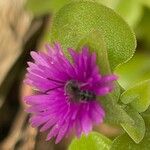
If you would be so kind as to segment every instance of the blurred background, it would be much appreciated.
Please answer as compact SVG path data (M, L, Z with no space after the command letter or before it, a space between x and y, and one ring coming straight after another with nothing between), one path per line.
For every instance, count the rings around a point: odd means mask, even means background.
M31 50L43 50L46 43L49 42L50 36L49 32L50 30L51 19L56 12L63 6L72 0L0 0L0 150L60 150L65 150L70 140L65 140L56 146L53 140L49 142L45 142L45 134L38 133L37 130L32 128L28 123L28 115L24 112L25 106L22 101L23 97L32 93L31 88L23 84L24 74L25 76L25 70L27 66L26 62L31 59L29 54ZM134 31L137 38L137 48L134 57L127 63L117 68L115 71L119 76L119 83L126 89L142 81L150 78L150 0L94 0L113 9L122 16ZM100 128L102 128L105 135L112 137L118 133L116 129L110 130L102 125Z

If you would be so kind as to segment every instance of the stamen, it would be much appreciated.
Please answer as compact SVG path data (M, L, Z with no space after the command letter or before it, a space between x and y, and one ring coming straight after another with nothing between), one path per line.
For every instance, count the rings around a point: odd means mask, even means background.
M81 86L79 86L78 82L74 81L75 80L71 80L67 82L65 86L65 93L68 98L73 102L86 102L96 100L96 94L87 90L83 90L82 91ZM82 86L84 85L82 84L81 84Z

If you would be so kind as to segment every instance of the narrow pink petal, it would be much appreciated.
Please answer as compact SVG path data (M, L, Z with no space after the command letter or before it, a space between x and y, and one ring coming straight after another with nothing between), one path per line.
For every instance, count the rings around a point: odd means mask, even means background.
M57 120L56 118L52 118L40 128L40 132L41 132L45 131L49 129L55 124L56 124Z
M59 130L60 127L57 125L55 125L51 130L47 136L46 142L47 141L51 139L51 138L56 136L58 134Z
M75 64L78 64L78 60L79 60L78 56L79 56L77 52L71 48L68 48L68 50Z
M24 97L25 102L30 105L38 104L47 103L50 101L51 101L50 96L48 95L42 94L44 95L36 95L28 96Z
M32 117L31 117L29 121L30 121L31 125L34 127L39 127L40 126L49 120L51 118L48 116L34 116Z
M103 96L109 93L110 92L110 88L108 87L103 87L98 90L96 92L97 95Z
M44 66L48 66L47 62L40 56L41 55L36 52L33 51L30 53L33 59L34 59L37 64L40 64Z
M97 109L94 105L93 107L93 104L91 104L89 112L89 115L93 122L97 124L101 123L103 121L104 115L104 111L102 109L98 108ZM99 106L98 105L98 107L99 107ZM100 110L97 110L98 109Z
M76 134L77 137L80 138L82 131L82 126L80 120L81 119L77 119L75 124Z
M100 113L103 118L105 116L105 112L102 107L98 102L94 102L93 105L93 109L99 113L99 115Z
M87 135L92 129L92 124L91 120L88 115L86 111L85 114L82 116L81 121L83 132Z
M69 123L68 122L64 124L60 129L56 139L55 144L59 143L65 135L66 133L67 135L68 126L69 128Z
M106 75L108 76L103 76L102 81L103 82L108 82L117 80L119 78L115 75Z

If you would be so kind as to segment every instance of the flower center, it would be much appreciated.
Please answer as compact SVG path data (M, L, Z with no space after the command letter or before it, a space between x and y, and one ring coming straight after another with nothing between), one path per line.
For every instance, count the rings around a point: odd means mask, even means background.
M87 90L81 90L78 83L74 80L71 80L67 82L65 86L65 91L66 95L70 98L68 99L75 102L87 102L91 101L96 100L96 96L95 93L92 92Z

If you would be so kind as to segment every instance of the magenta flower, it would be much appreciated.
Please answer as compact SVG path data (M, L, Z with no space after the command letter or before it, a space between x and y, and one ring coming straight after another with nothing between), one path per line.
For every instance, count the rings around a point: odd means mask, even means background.
M63 137L68 135L71 131L75 131L76 134L79 138L82 133L88 134L91 131L94 124L98 124L102 122L105 115L105 113L98 100L98 96L103 96L107 94L112 91L113 87L113 81L118 78L114 75L110 75L102 76L100 73L99 68L96 64L96 53L90 53L88 49L84 47L81 52L77 52L72 49L68 49L70 55L73 61L70 61L65 57L61 48L59 44L55 44L54 47L47 45L47 54L41 52L37 53L35 52L31 52L31 55L34 60L34 63L28 62L29 67L27 69L28 71L25 82L33 87L37 90L37 94L31 96L25 97L25 102L29 105L28 112L32 114L30 120L32 127L40 127L40 131L48 131L47 140L49 140L53 137L56 137L56 143L58 143Z

